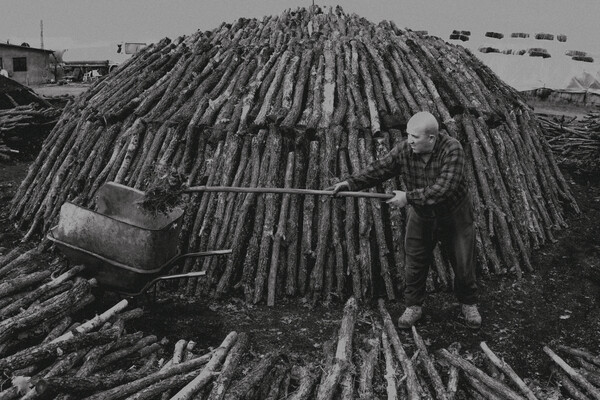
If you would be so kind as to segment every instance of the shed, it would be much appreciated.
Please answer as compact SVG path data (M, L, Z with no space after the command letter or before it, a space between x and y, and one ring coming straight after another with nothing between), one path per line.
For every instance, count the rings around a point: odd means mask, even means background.
M42 83L53 77L49 67L49 58L52 50L42 49L19 45L0 43L0 69L6 70L12 79L22 84L29 85L34 85Z

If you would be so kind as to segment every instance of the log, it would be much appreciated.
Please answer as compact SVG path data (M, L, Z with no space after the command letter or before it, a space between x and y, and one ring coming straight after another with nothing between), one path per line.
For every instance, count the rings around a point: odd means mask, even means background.
M82 280L73 287L69 292L63 293L41 304L37 307L33 309L29 309L3 321L0 324L0 343L5 341L15 333L26 329L36 325L45 320L47 321L61 318L66 314L75 312L93 301L94 297L89 294L90 284L88 281Z
M277 351L269 353L263 357L253 369L246 375L229 389L226 393L224 399L227 400L239 400L246 397L249 392L253 391L256 386L262 382L268 372L277 361L281 355L281 353Z
M66 316L58 322L50 331L47 335L42 342L42 344L48 343L55 339L55 338L60 336L72 323L72 316Z
M504 398L495 392L487 386L482 383L469 375L465 373L465 379L477 392L481 394L482 398L492 400L501 400Z
M0 284L0 298L2 298L18 292L30 286L35 285L44 280L50 277L50 271L40 271L28 275L22 276L5 281Z
M126 383L111 388L95 394L84 399L86 400L115 399L121 399L127 396L135 393L159 381L181 374L196 370L203 365L207 363L212 356L212 352L186 362L181 363L170 367L164 370L160 370L149 375L144 376Z
M358 393L360 399L369 399L374 396L373 387L373 379L375 367L377 363L380 350L380 339L379 337L366 340L368 351L360 350L362 365L360 370L359 387ZM386 369L387 367L387 358L386 360Z
M57 357L57 351L59 348L63 352L69 352L83 348L95 344L103 344L115 339L119 333L116 329L111 329L106 331L79 335L70 339L57 343L47 343L34 347L25 349L10 356L0 359L0 369L5 370L7 369L14 370L20 369L32 364Z
M274 235L273 247L271 253L271 260L269 272L268 285L267 306L274 306L276 293L277 274L279 269L280 253L286 233L285 231L290 199L290 195L284 195L282 199L279 215L279 220L276 231ZM291 186L293 179L294 156L294 152L289 152L287 159L287 163L284 181L284 186L287 188Z
M219 348L215 349L210 359L199 374L190 382L171 398L173 400L189 400L213 378L217 373L217 369L225 359L229 350L230 350L237 338L237 332L232 332L224 339Z
M223 399L230 385L243 356L249 345L249 339L247 333L239 333L236 342L228 353L220 373L216 380L208 397L208 400L219 400Z
M354 391L354 379L353 375L351 371L346 371L342 378L340 385L341 387L341 391L340 396L341 400L351 400L355 398Z
M544 345L543 350L557 365L561 367L569 377L578 384L594 399L599 400L600 398L600 389L596 388L586 379L568 364L548 347Z
M67 393L73 396L82 397L98 391L107 390L117 386L129 383L147 376L146 371L141 371L123 372L116 372L92 375L83 377L79 377L67 374L67 375L40 378L35 385L35 389L38 394L43 395L54 393Z
M260 397L266 400L277 400L280 395L280 387L285 380L289 372L289 368L282 366L276 366L275 369L274 375L267 394L265 397Z
M459 369L454 365L450 365L448 375L448 379L446 389L448 399L451 400L456 396L459 380ZM454 342L449 346L449 350L452 355L458 356L460 348L460 343Z
M99 361L107 352L116 347L120 347L122 342L130 335L125 335L113 342L101 346L97 346L92 349L85 355L83 363L74 375L77 377L84 377L90 375L97 367ZM112 326L122 332L124 329L124 323L119 321ZM134 340L138 340L142 337L142 333L138 332L134 337L133 335Z
M434 389L436 393L436 399L447 400L448 398L446 391L444 387L440 376L435 366L433 361L429 355L425 343L421 337L418 333L415 327L413 325L412 329L413 337L419 351L419 356L433 385Z
M253 209L256 204L256 194L248 194L244 199L236 223L232 239L232 254L228 259L225 269L217 286L216 291L217 296L220 296L228 290L232 276L236 270L242 266L242 259L245 252L248 241L253 228L252 220L254 219L254 213ZM261 154L264 148L266 134L266 130L261 130L257 136L252 139L252 150L251 155L252 165L251 180L250 185L254 186L258 185L261 168L266 171L266 166L269 163L264 161L265 167L261 166Z
M391 400L398 399L398 395L396 387L395 371L393 354L392 352L390 343L385 328L382 332L382 337L383 349L385 360L386 369L384 377L385 377L387 383L386 388L387 395L387 399Z
M583 358L583 359L592 363L600 367L600 356L596 356L592 354L588 351L583 349L577 349L569 346L563 345L557 345L557 349L567 354L574 356Z
M315 254L313 248L313 218L315 206L315 196L308 196L304 198L302 216L303 214L300 262L298 273L298 291L300 295L304 295L306 290L308 277L308 272L313 262ZM306 186L309 190L318 186L318 170L319 142L315 140L310 142L309 148L308 167L306 182Z
M330 233L331 229L331 215L332 199L329 197L323 197L319 199L317 217L317 226L318 238L316 242L315 257L315 263L310 274L310 286L312 298L311 301L314 305L318 299L324 295L326 302L332 287L333 274L332 269L334 260L331 258L328 264L328 258L331 253L329 249L331 241ZM335 157L336 138L331 135L325 135L321 127L317 134L325 140L320 147L320 159L319 163L321 184L329 186L332 182L328 179L334 173L333 164Z
M600 387L600 371L589 371L591 370L584 367L579 369L578 372L585 378L593 385L597 387ZM587 366L590 367L589 363Z
M275 221L275 217L278 207L278 201L273 194L267 194L264 201L265 207L265 211L259 250L258 264L256 267L256 273L254 281L253 298L253 303L256 304L262 300L263 295L267 278L267 272L269 260L268 256L272 249L273 237ZM268 186L276 186L279 178L282 141L275 126L271 125L269 129L270 136L272 137L272 147L269 159L269 165L267 183Z
M374 230L378 246L380 271L380 275L383 279L386 289L387 298L391 301L395 299L394 287L392 283L392 277L388 258L391 253L388 246L384 229L384 223L382 217L382 206L381 202L373 199L370 202L373 217L372 218ZM361 153L365 155L364 164L369 165L373 163L374 159L370 150L370 146L366 146L365 140L359 139L359 148ZM375 194L375 189L371 187L370 191Z
M305 49L302 53L298 74L294 90L294 96L293 101L288 113L280 125L283 127L293 127L301 114L301 109L304 96L305 87L309 76L310 69L310 65L313 55L312 49Z
M254 221L252 229L252 234L243 240L249 240L245 249L246 253L243 265L242 278L239 285L243 285L246 301L250 301L253 296L254 287L253 283L259 251L260 239L262 236L262 231L265 214L265 200L260 196L256 201L256 207L253 217ZM260 159L260 170L258 174L257 186L264 186L268 176L270 162L269 161L272 151L272 138L269 134L264 156ZM246 200L254 201L254 196L248 196Z
M416 373L412 362L406 353L403 347L397 332L389 314L385 307L385 303L383 299L379 299L378 304L379 310L384 322L384 328L393 347L393 349L398 360L401 364L405 375L406 375L406 383L409 400L418 400L420 396L420 386L417 380Z
M300 224L301 223L300 214L303 200L301 196L292 196L290 202L288 224L286 228L287 236L287 240L286 277L285 292L287 296L295 296L298 286L298 279L300 240L301 239ZM295 152L294 180L293 187L301 187L305 185L306 177L306 171L307 155L305 155L303 149Z
M357 302L352 296L345 304L343 317L341 323L338 342L334 360L332 365L324 372L318 389L316 398L320 400L329 399L333 398L335 391L341 380L343 372L352 364L352 342L357 309Z
M155 383L126 398L126 400L145 400L154 398L158 394L163 393L168 393L170 390L175 389L187 384L198 375L198 371L193 371L187 373L173 376ZM216 371L211 373L216 376Z
M523 400L524 398L519 395L506 385L492 378L469 362L457 356L453 355L445 349L440 349L439 354L451 364L454 365L462 370L466 373L498 392L508 399Z
M0 318L5 318L12 315L22 309L26 308L36 300L49 293L64 282L83 271L84 267L80 265L81 266L76 266L47 283L40 286L28 293L20 296L0 310Z
M312 373L309 367L299 367L297 375L299 375L299 382L297 391L291 394L288 400L307 400L312 392L315 385L316 385L318 377ZM294 369L291 373L294 374Z
M584 359L580 357L576 357L576 361L580 364L580 366L590 372L595 373L600 375L600 367L597 366L588 362Z
M514 383L529 400L538 400L534 393L527 386L523 381L508 364L504 361L499 359L487 345L485 342L481 342L480 346L483 351L493 364L509 376Z
M112 318L125 308L127 307L128 301L124 299L103 313L97 316L76 328L75 330L72 330L50 342L51 343L57 343L71 338L77 335L89 332L99 327Z
M351 198L346 198L345 203L345 219L344 223L345 239L345 248L347 255L347 264L348 262L347 273L352 274L352 291L357 300L360 301L362 297L361 279L361 275L357 258L357 253L356 244L358 240L356 230L357 223L356 218L356 202ZM340 150L339 161L341 176L348 176L349 172L346 159L347 154L343 154Z
M557 367L553 365L552 370L553 374L557 377L562 387L564 387L567 392L576 400L589 400L590 398L584 394L570 378L567 374Z
M420 358L415 358L415 366L417 370L421 370L422 373L417 373L417 378L420 386L421 392L421 398L428 400L434 400L434 397L433 397L427 382L425 378L423 373L426 373L426 371L422 361ZM414 354L417 355L417 353Z
M39 245L26 251L22 253L2 267L0 270L0 277L4 277L16 268L16 267L29 262L34 259L40 254L42 253L43 249Z
M100 370L108 366L117 361L135 353L137 353L141 356L143 356L143 352L146 347L153 344L157 341L157 337L154 335L149 335L136 342L131 346L116 350L112 352L105 355L99 360L95 369Z

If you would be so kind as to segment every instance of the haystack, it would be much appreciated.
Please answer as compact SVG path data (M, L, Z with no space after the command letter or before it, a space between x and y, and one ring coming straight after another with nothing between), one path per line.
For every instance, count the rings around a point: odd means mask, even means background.
M529 271L532 250L554 239L555 230L565 227L564 207L578 208L540 131L539 124L518 93L502 81L465 48L398 28L391 22L373 23L339 8L325 10L313 7L286 11L282 15L224 23L215 29L153 44L128 61L106 79L97 83L65 110L13 200L11 217L31 235L45 232L56 222L60 206L68 200L93 209L95 193L104 182L115 181L144 190L173 169L184 175L190 185L323 188L363 168L404 138L403 130L410 115L425 109L435 114L445 132L461 141L469 158L465 171L474 200L478 263L481 274ZM225 260L188 261L181 270L207 270L206 280L185 282L179 289L190 294L221 296L235 289L243 292L247 300L255 303L287 296L310 295L313 300L354 294L358 299L383 294L395 299L403 285L403 210L390 209L377 200L267 194L197 193L188 198L180 242L182 252L231 247L234 253ZM453 273L443 254L438 250L429 283L438 289L452 286ZM389 192L404 185L391 179L376 190Z

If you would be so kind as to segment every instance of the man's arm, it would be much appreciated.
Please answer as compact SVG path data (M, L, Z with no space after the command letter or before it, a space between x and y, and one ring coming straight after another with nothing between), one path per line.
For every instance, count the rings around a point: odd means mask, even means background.
M372 187L384 181L400 174L402 170L400 143L399 145L397 145L381 159L375 161L364 170L346 179L350 190L356 191Z
M452 149L444 158L440 173L433 184L424 188L417 189L407 192L407 199L409 204L420 205L435 205L447 199L458 187L463 178L465 158L464 151L460 145Z

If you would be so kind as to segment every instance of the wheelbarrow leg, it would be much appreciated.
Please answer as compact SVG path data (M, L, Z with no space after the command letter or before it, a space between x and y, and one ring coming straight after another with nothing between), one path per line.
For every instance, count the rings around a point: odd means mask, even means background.
M194 277L198 277L206 275L206 271L196 271L191 273L179 274L171 275L158 277L146 284L138 294L142 294L146 292L150 287L154 286L154 297L156 301L156 284L160 281L164 281L174 279L187 278Z

